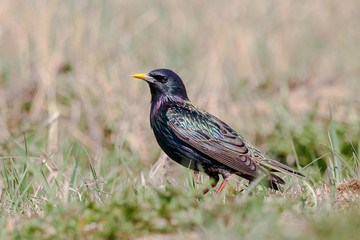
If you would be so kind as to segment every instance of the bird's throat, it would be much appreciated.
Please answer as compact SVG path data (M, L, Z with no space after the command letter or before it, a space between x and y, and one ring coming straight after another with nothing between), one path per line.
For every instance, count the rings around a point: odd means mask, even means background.
M172 103L181 103L187 101L188 101L188 99L182 96L172 95L173 96L161 95L160 96L156 96L152 97L151 106L151 117L153 117L166 105Z

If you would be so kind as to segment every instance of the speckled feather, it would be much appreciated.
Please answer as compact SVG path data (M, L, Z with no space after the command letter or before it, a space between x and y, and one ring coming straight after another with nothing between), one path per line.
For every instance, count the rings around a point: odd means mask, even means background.
M180 139L211 158L214 159L236 171L247 174L255 177L258 167L248 154L248 149L240 136L226 124L214 116L197 108L189 102L183 102L185 103L178 104L168 109L166 115L169 120L169 125L174 134Z

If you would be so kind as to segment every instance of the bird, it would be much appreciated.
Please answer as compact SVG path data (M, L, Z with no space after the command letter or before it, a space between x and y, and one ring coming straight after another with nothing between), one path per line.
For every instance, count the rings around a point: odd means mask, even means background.
M148 73L141 73L132 75L132 77L146 81L150 87L151 97L150 124L156 139L160 147L171 159L185 167L197 172L201 171L207 174L212 181L211 188L216 188L221 176L223 180L215 194L220 194L229 181L231 175L234 174L253 182L258 177L264 178L268 187L275 190L280 190L285 181L272 172L279 172L291 175L295 175L305 177L302 173L287 166L263 154L227 124L218 118L194 105L189 100L185 86L181 78L174 71L167 69L155 69ZM203 192L205 195L211 189L207 188Z

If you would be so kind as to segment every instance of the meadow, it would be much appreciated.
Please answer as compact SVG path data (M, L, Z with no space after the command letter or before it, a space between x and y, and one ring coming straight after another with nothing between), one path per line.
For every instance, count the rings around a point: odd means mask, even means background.
M358 48L360 40L360 2L354 0L336 1L290 1L280 0L268 1L232 0L224 2L214 1L144 1L114 0L100 1L42 0L22 1L0 0L0 239L306 239L357 239L360 233L360 161L359 157L360 141L360 52ZM282 191L275 192L233 176L229 184L218 197L213 190L203 197L200 192L211 183L205 173L196 174L174 163L163 154L156 142L149 124L150 93L146 83L130 78L132 74L150 71L157 68L170 68L183 78L192 102L222 119L263 152L283 163L302 171L307 178L284 176L287 182Z

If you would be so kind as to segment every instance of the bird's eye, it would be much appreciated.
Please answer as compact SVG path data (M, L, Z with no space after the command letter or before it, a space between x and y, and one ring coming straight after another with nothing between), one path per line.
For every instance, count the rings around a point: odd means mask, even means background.
M163 76L159 75L158 76L154 76L154 78L158 81L162 83L166 83L168 81L168 77L167 76Z
M168 81L168 77L164 76L160 78L160 80L162 83L166 83Z

